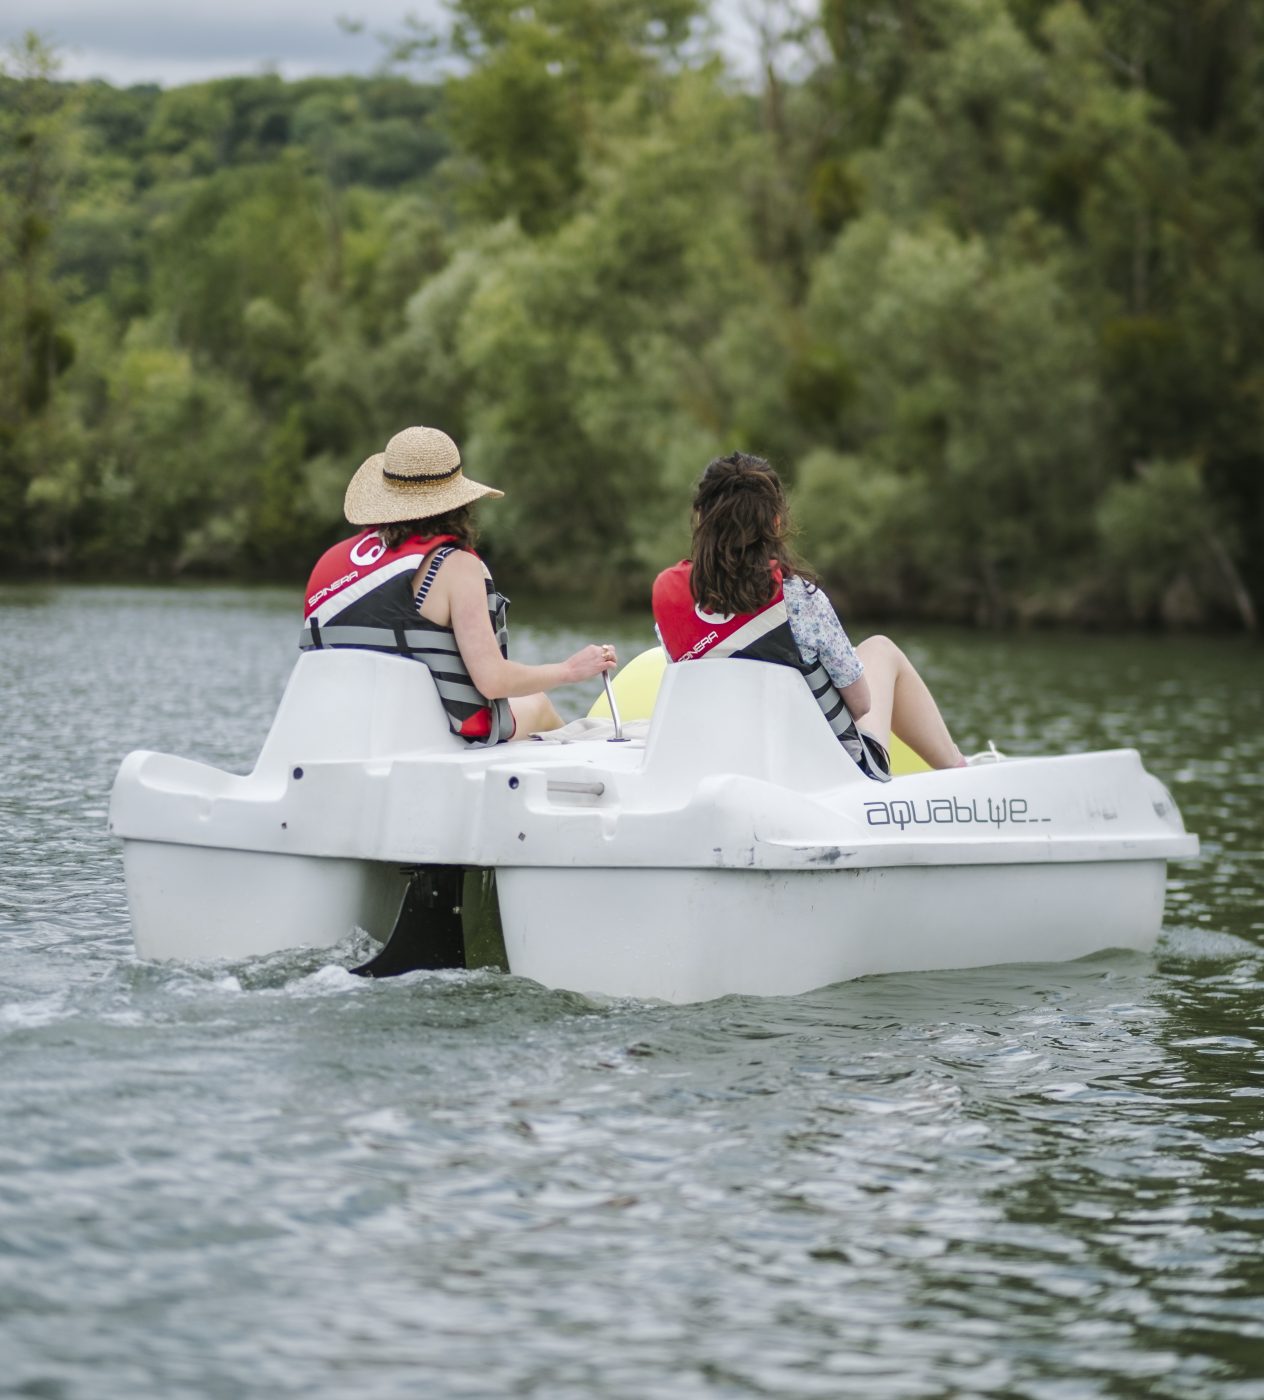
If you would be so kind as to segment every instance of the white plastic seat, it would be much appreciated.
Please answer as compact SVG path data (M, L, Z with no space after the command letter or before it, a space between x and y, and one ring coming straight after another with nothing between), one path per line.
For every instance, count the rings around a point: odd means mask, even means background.
M713 772L740 775L811 793L866 779L835 737L801 675L789 667L745 659L717 659L673 664L665 672L647 744L646 771L660 781L670 779L690 786Z
M304 652L295 666L253 772L260 778L282 774L301 761L358 760L420 752L462 752L469 746L452 732L428 667L416 660L367 650L333 649Z

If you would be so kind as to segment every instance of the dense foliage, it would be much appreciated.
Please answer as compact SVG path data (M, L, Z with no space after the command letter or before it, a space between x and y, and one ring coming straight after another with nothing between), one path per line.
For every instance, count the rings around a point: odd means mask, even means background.
M829 0L810 21L772 0L763 13L763 90L753 93L708 52L701 0L458 0L447 45L462 57L459 75L427 86L392 68L373 78L239 78L168 90L59 82L54 57L35 39L10 57L0 88L0 557L9 571L218 572L297 578L340 532L342 487L361 459L410 422L437 424L458 438L469 472L508 491L482 514L486 548L505 581L639 602L656 570L685 551L689 486L711 454L737 447L769 454L793 484L804 549L849 609L974 619L1252 625L1264 584L1264 0Z

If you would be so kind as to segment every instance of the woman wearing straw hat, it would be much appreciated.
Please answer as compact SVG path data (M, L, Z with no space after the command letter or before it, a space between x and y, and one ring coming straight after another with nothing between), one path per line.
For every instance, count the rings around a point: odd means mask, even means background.
M618 664L613 646L589 645L562 663L531 666L507 660L506 600L496 591L489 572L474 550L473 503L480 497L498 498L504 493L464 477L456 444L440 430L420 426L405 429L359 468L345 492L344 514L361 532L328 550L314 569L306 593L302 649L349 647L386 651L420 660L431 670L452 731L473 744L490 745L563 725L544 691L598 675Z

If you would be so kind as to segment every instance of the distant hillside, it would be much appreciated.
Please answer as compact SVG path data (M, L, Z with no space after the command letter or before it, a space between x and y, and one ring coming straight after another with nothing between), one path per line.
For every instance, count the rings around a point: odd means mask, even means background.
M341 493L356 465L403 425L432 422L458 438L469 470L508 492L482 511L486 550L506 582L641 602L657 569L687 550L689 489L711 455L739 447L768 454L793 484L804 548L846 610L1003 622L1249 627L1264 596L1264 181L1264 110L1256 99L1264 0L1050 3L1045 0L829 0L807 32L767 24L764 88L748 92L706 48L697 0L549 0L529 11L503 0L462 0L449 39L464 76L429 86L404 77L222 80L167 91L59 81L55 55L31 38L0 77L0 567L12 574L298 577L343 529Z

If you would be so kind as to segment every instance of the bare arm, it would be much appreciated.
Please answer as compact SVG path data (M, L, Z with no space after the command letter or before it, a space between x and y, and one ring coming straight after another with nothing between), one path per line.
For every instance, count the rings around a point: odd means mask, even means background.
M872 703L868 681L863 675L840 692L854 721L858 721L870 711Z
M482 565L473 554L458 551L446 559L423 606L422 616L453 628L460 651L475 687L489 699L524 696L590 678L615 667L617 659L606 659L600 646L590 645L563 662L534 666L508 661L501 655L489 615Z

